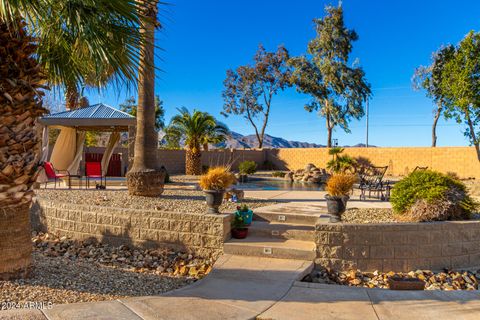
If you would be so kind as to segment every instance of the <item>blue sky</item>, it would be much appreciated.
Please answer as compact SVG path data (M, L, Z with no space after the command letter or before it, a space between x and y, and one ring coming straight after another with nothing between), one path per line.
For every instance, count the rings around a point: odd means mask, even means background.
M226 70L251 62L259 43L263 43L267 50L274 51L279 44L285 45L292 55L299 55L305 52L308 41L315 36L312 19L323 16L325 4L338 2L318 0L253 0L231 1L209 0L170 0L170 5L164 8L159 17L166 27L157 33L157 45L163 49L158 54L157 66L163 70L157 74L156 91L164 101L167 122L176 112L176 108L183 106L207 111L220 118L234 131L244 134L253 134L253 129L241 116L225 118L220 115L223 103L221 95ZM443 44L456 43L470 30L480 30L480 1L466 0L449 1L421 0L384 1L376 0L343 0L347 27L355 29L361 38L354 44L353 58L358 58L373 89L373 97L370 102L370 144L381 146L430 146L433 103L421 92L415 92L411 87L411 76L417 66L429 63L431 54ZM294 140L326 144L325 121L314 113L308 113L302 107L309 97L296 93L293 88L274 96L271 118L267 130L268 134ZM441 120L438 129L438 146L455 146L468 145L468 141L463 137L463 126ZM334 137L343 145L365 142L365 120L351 122L351 134L346 134L340 129L335 130ZM107 103L116 106L132 93L110 89L101 94L91 92L90 101Z

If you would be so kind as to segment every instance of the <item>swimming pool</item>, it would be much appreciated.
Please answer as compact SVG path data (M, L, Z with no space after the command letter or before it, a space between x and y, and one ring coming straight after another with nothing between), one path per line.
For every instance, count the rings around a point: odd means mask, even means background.
M326 188L324 184L293 182L285 180L277 179L256 179L243 183L237 183L236 188L243 190L275 190L298 191L322 191Z

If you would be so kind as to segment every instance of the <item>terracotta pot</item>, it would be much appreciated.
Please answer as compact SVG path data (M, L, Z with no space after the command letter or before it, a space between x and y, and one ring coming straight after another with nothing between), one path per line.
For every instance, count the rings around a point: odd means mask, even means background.
M206 197L206 201L208 208L208 213L214 214L218 214L219 212L218 208L219 208L223 201L225 190L204 190Z
M248 233L248 228L235 228L231 229L232 238L239 239L243 239L247 237Z
M389 289L394 290L424 290L425 286L425 282L419 279L415 278L407 278L395 277L396 276L389 278L388 281Z

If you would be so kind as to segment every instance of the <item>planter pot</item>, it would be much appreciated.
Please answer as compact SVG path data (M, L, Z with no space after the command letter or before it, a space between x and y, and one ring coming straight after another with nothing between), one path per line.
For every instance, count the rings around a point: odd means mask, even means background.
M231 229L232 238L239 239L243 239L247 237L248 233L248 228L235 228Z
M248 175L246 174L240 174L238 179L240 183L244 183L248 181Z
M250 225L252 223L253 215L253 211L251 210L247 210L249 211L236 211L236 214L242 217L246 225Z
M325 197L326 198L328 214L332 215L332 222L337 222L341 220L341 215L345 212L346 208L347 200L348 202L349 197L348 195L344 196L331 196L327 194Z
M225 190L204 190L206 197L206 203L208 207L208 213L215 214L219 213L218 207L219 208L223 201Z
M389 289L394 290L424 290L425 286L425 282L419 279L415 278L407 278L395 277L396 276L389 278L388 281Z

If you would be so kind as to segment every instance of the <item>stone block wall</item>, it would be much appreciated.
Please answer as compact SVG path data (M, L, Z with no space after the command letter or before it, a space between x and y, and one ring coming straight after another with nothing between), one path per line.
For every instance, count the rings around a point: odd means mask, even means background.
M397 223L368 225L360 224L322 223L316 225L317 258L315 261L317 266L333 268L339 270L359 269L363 271L373 271L377 270L386 272L391 271L402 272L419 269L425 269L436 270L446 268L472 268L480 266L480 221L448 221L444 222L422 223Z
M178 250L187 251L202 257L216 256L223 252L223 243L230 235L230 215L199 214L176 212L150 211L122 208L68 204L53 201L37 200L31 210L31 218L34 229L40 231L46 231L79 240L94 238L100 241L117 245L124 244L132 246L146 247L165 246Z

